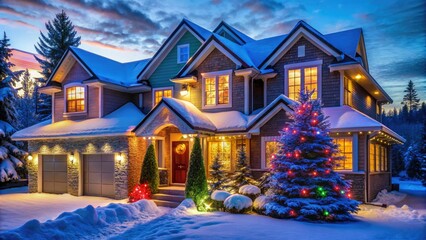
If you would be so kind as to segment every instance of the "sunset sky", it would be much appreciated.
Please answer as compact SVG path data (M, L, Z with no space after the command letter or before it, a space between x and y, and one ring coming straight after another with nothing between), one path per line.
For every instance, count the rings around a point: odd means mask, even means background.
M223 20L256 39L288 33L298 20L304 20L322 33L329 33L354 28L362 27L364 32L371 73L391 96L398 107L409 79L413 80L422 100L426 100L426 1L418 0L394 1L390 0L370 1L334 1L320 0L304 1L204 0L200 1L188 0L137 1L93 0L0 0L0 31L6 31L13 48L35 53L34 45L37 43L40 31L45 32L44 22L54 18L55 14L64 9L70 17L82 39L81 48L123 62L151 57L165 39L184 17L210 30Z

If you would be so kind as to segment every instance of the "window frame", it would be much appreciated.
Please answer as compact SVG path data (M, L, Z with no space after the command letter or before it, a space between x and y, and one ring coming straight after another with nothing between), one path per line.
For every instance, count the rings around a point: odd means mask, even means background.
M212 140L207 142L207 151L208 149L207 156L207 166L209 170L213 161L215 156L212 156L211 149L211 144L214 143L229 143L230 147L229 158L229 170L224 168L224 165L222 161L223 169L226 172L232 172L234 171L233 160L233 142L230 140Z
M343 104L349 106L353 107L353 98L354 86L352 81L349 77L345 76L344 75L343 92Z
M318 60L314 61L311 61L298 63L288 64L284 65L284 72L285 76L284 87L284 93L288 98L289 96L289 70L293 70L300 69L301 78L300 82L301 90L306 88L305 87L305 69L308 68L317 67L317 87L316 91L317 95L317 99L321 99L322 93L322 70L323 60Z
M88 96L88 86L77 82L72 83L66 84L64 86L64 107L63 114L64 116L81 115L86 115L88 111L88 100L87 102ZM69 88L73 88L74 87L83 87L84 89L84 111L80 111L70 112L67 111L68 107L68 96L67 91Z
M228 108L232 107L232 92L233 94L232 84L233 70L231 69L229 70L217 71L215 72L201 73L202 79L202 109L209 109L224 108ZM218 82L218 77L221 76L225 76L223 75L228 75L228 94L229 100L227 104L218 104L219 95ZM216 100L214 105L206 105L206 96L205 92L206 84L205 82L207 78L215 78L215 84Z
M351 156L351 168L349 169L345 169L345 163L344 161L343 168L344 169L333 169L334 171L353 172L355 171L355 164L358 164L356 160L355 159L356 155L355 150L356 152L356 147L353 145L356 144L355 140L353 136L341 136L337 137L333 137L333 142L338 146L337 139L345 139L345 145L347 140L351 142L351 151L350 149ZM347 146L343 146L343 152L339 147L339 156L344 156L350 152L346 152L346 150Z
M261 169L263 170L268 169L268 166L266 166L266 143L269 142L278 142L279 144L279 140L280 136L264 136L266 137L261 137Z
M159 103L155 103L155 98L156 100L155 93L155 92L160 91L162 91L163 92L163 96L162 98L164 97L164 91L169 90L171 90L171 97L173 98L174 89L171 85L171 87L164 87L156 88L152 88L152 107L154 107Z
M189 60L190 56L190 44L182 44L177 46L177 62L178 64L185 63ZM188 58L185 60L183 60L179 57L181 57L182 49L187 49L188 54Z

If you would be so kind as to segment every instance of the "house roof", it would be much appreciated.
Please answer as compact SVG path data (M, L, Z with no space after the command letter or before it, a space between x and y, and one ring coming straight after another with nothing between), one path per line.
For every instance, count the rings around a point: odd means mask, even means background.
M221 28L222 30L222 27L226 28L229 31L234 35L243 43L248 43L254 41L256 41L255 40L228 24L224 21L221 21L219 25L213 30L214 33L218 33Z
M96 118L81 120L66 120L53 123L49 120L37 124L19 131L12 135L12 139L17 140L28 140L52 138L91 137L126 135L130 135L133 128L146 116L132 103L127 103L118 109L102 118Z

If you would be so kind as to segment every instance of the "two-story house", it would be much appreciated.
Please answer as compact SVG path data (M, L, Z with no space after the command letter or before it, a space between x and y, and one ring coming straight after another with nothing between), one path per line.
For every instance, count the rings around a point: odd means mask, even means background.
M381 106L393 101L370 74L362 30L356 29L324 35L301 20L288 34L255 40L224 22L220 24L211 32L189 21L184 19L166 40L159 50L151 59L128 63L119 63L77 48L72 48L66 53L42 91L52 95L53 100L52 120L44 122L13 134L14 140L28 140L32 159L29 163L29 188L31 192L69 193L75 195L92 195L125 198L129 190L138 182L145 150L148 144L154 143L160 170L161 185L181 185L185 183L193 137L200 136L206 166L210 166L214 157L219 155L225 169L230 172L234 171L237 150L242 148L246 151L253 174L258 177L267 170L272 156L277 151L279 132L289 121L288 114L301 89L316 90L314 96L322 100L324 113L329 116L330 131L344 157L336 169L353 182L352 189L354 198L363 201L371 201L381 189L389 188L391 183L390 146L405 141L402 137L380 123Z

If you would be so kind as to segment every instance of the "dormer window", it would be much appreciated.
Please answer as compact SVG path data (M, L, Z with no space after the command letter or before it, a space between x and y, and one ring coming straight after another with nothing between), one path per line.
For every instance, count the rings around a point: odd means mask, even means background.
M185 44L181 45L178 45L177 48L177 63L186 63L188 61L189 57L189 44Z
M78 112L84 112L85 110L85 87L81 86L72 86L74 87L70 87L66 88L66 111L67 113Z

